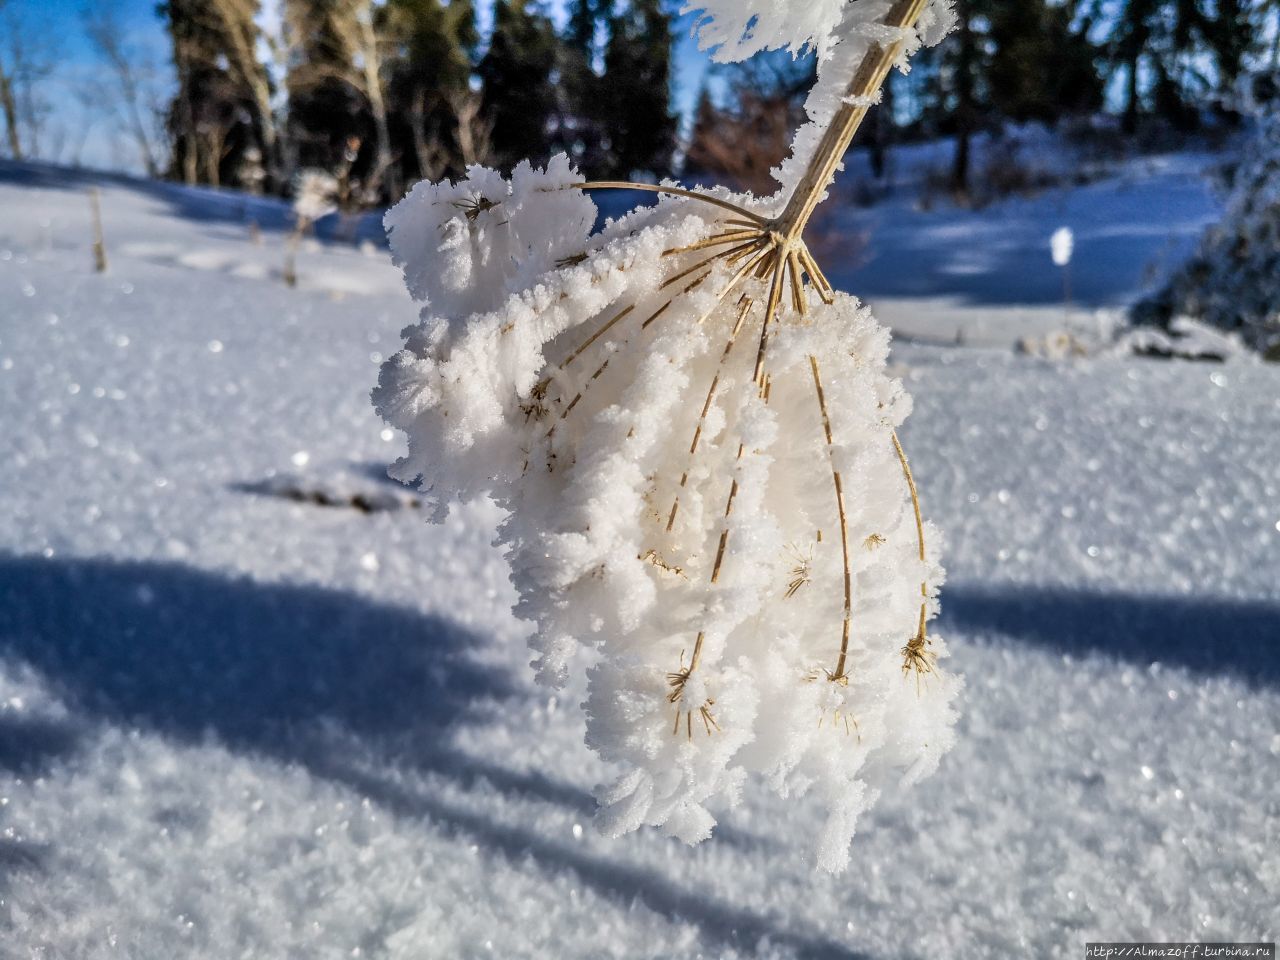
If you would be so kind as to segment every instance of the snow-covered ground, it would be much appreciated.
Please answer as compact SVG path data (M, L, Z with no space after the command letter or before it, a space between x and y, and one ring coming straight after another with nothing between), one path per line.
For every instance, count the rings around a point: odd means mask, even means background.
M864 297L899 335L929 342L999 345L1068 328L1086 337L1111 328L1118 312L1191 254L1204 228L1219 217L1220 206L1205 175L1223 158L1197 153L1137 158L1117 166L1112 175L1073 189L1055 189L993 205L978 214L949 206L938 197L929 212L920 212L925 174L948 169L950 144L930 143L897 150L895 186L884 200L866 209L844 206L831 217L829 259L846 263L832 277L841 287ZM1078 157L1034 126L1020 134L1026 141L1022 164L1069 182L1074 164L1088 165L1087 153ZM1067 279L1052 263L1049 238L1061 226L1073 230L1075 254ZM856 195L857 183L870 180L863 154L852 157L843 182L844 196ZM977 168L993 163L985 139L975 146Z
M461 509L442 527L426 526L412 494L382 476L401 447L369 409L368 388L414 310L381 249L327 241L302 251L296 290L280 283L285 217L276 205L198 191L104 180L102 197L111 271L93 274L85 178L47 169L0 166L0 958L1080 957L1085 940L1276 940L1280 918L1280 369L1102 357L1057 364L1014 354L1011 341L1063 318L1047 238L1061 224L1076 228L1079 309L1122 305L1166 251L1189 243L1215 208L1192 160L1176 157L1091 186L996 206L980 214L865 211L840 215L842 225L871 230L864 265L840 278L912 337L894 356L918 403L905 433L929 512L949 535L942 625L967 686L959 743L932 780L863 821L846 877L818 875L804 859L816 811L753 787L710 842L691 849L651 832L606 842L591 831L592 788L608 774L583 746L577 689L553 698L533 684L503 562L491 547L495 510Z

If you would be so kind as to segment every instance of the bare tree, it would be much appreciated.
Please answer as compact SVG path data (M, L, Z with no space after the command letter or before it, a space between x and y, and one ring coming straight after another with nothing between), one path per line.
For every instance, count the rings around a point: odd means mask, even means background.
M23 155L19 131L18 107L14 89L14 72L17 66L5 55L8 51L0 50L0 108L4 113L9 150L13 159L22 159ZM13 29L12 15L4 17L3 25L7 32ZM4 9L7 0L0 0L0 14Z
M140 159L148 176L158 176L160 161L156 153L157 121L161 108L148 79L148 69L138 52L127 45L122 27L113 7L103 5L86 9L84 15L86 32L101 58L109 66L114 77L118 105L127 130L136 143Z
M16 159L39 154L40 136L49 107L43 93L42 82L51 72L51 62L30 25L14 11L4 11L6 0L0 0L0 109L4 114L9 153Z
M385 98L381 56L373 20L374 16L373 3L365 0L356 12L356 19L359 29L358 52L363 69L365 93L373 115L377 140L375 170L371 179L374 185L381 184L385 178L392 201L399 200L400 187L394 166Z
M90 134L102 114L101 96L98 91L87 84L77 84L73 91L76 107L74 115L70 122L71 132L68 136L65 155L59 155L59 162L64 162L73 167L80 167L82 163L83 153ZM119 142L112 141L112 149L119 149Z
M10 69L2 53L0 53L0 108L4 112L8 144L12 158L20 160L23 156L19 131L18 109L14 89L14 81L11 76Z

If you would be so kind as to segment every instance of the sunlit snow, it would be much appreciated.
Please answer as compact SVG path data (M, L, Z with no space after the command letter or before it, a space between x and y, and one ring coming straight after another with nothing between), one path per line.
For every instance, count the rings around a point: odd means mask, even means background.
M910 312L914 342L897 347L889 364L917 400L905 432L927 509L949 536L941 625L967 689L956 745L931 781L868 814L841 880L814 873L802 841L820 822L817 807L750 787L710 841L692 850L653 831L605 841L590 827L593 788L611 775L583 746L576 685L552 697L534 684L504 562L491 546L497 511L476 504L435 527L381 468L395 453L369 403L371 333L382 350L416 314L389 259L330 238L298 254L298 288L280 281L289 211L267 201L118 180L101 183L111 272L93 274L84 176L41 167L0 166L0 902L0 955L60 957L713 957L1080 957L1085 940L1275 940L1277 933L1280 748L1280 372L1273 366L1102 357L1052 361L1015 354L1014 340L1062 324L1061 279L1047 252L1053 229L1072 223L1080 323L1095 324L1090 273L1119 249L1106 236L1152 236L1133 261L1102 272L1114 300L1156 251L1194 237L1211 207L1193 161L1134 165L1122 178L968 215L873 207L863 227L894 209L895 225L870 231L873 306L884 320ZM908 244L959 224L996 237L1005 219L1030 240L1021 256L1003 250L950 301L941 267Z

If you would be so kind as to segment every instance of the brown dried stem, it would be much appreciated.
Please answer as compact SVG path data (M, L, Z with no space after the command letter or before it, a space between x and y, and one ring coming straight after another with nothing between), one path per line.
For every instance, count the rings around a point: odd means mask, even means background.
M834 671L828 672L826 677L832 682L847 683L846 665L851 631L852 613L852 578L847 517L842 478L834 459L834 439L818 359L811 355L809 359L830 463L837 508L843 563L843 615L839 653Z
M623 181L588 181L570 185L570 187L584 190L605 189L617 189L636 190L683 197L697 200L716 206L734 213L753 226L763 226L766 222L765 218L737 204L699 192L680 188Z
M100 201L100 191L96 186L90 189L90 200L92 220L93 252L96 273L106 272L108 266L105 242L102 221Z
M680 492L686 487L693 459L699 447L706 418L714 400L724 366L732 351L737 338L753 303L751 298L744 295L741 299L736 321L730 332L723 349L714 375L707 392L705 400L695 427L689 450L689 464L683 472L670 510L666 527L667 532L671 532L674 526L680 503Z
M927 635L927 606L929 598L927 580L922 580L920 587L921 599L917 632L902 649L904 675L914 669L917 676L917 685L921 674L932 672L936 656L927 648L931 642ZM912 501L917 532L918 555L922 566L926 564L926 549L921 504L914 478L905 451L895 430L891 434L894 447L897 454Z

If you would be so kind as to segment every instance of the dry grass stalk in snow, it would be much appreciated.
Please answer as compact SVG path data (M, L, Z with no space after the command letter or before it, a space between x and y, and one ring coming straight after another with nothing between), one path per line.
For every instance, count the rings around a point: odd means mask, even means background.
M90 189L90 201L92 224L92 243L95 267L96 272L102 273L106 271L108 265L101 214L100 193L99 189L95 187Z

